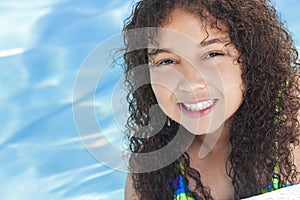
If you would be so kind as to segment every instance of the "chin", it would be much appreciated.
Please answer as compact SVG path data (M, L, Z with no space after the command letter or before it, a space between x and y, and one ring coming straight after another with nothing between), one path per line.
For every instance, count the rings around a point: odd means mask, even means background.
M191 133L195 135L200 135L211 134L216 132L222 128L224 124L224 120L220 118L219 119L209 116L199 119L193 119L186 117L184 117L180 120L174 120L176 121L180 124L187 130Z
M205 127L201 128L203 127L196 129L198 128L185 127L184 125L185 129L186 129L191 133L197 136L199 135L203 135L212 134L218 132L220 130L222 130L223 125L216 127Z

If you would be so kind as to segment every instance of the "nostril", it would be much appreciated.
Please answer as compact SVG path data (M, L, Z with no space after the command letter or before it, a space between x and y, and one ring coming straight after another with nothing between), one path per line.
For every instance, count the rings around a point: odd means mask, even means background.
M206 88L206 83L204 81L194 82L193 83L186 81L182 81L178 82L178 90L188 92L195 92L199 90L203 90L202 89Z

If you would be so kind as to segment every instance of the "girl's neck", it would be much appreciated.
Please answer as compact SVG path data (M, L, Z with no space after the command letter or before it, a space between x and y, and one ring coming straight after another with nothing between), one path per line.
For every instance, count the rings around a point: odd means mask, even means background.
M224 126L223 126L213 133L202 135L197 135L194 139L193 143L191 145L188 150L188 154L194 156L198 155L199 160L200 159L204 159L207 155L208 156L212 153L224 152L225 149L226 151L231 149L230 138L230 132L231 122L232 121L228 120L224 123Z
M232 181L227 172L228 163L228 157L231 151L230 136L230 121L225 122L224 126L214 133L203 135L205 136L197 136L190 147L187 152L189 154L190 162L190 166L198 171L201 175L201 180L203 184L211 189L211 194L217 199L233 199L234 190L231 183ZM189 181L190 181L189 186L194 189L196 187L196 183L193 179L188 177Z

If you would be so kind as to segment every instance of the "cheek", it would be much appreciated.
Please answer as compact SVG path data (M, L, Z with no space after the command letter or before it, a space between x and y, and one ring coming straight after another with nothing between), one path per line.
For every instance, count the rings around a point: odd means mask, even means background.
M172 95L172 93L167 88L157 84L151 84L152 89L158 102L158 103L161 107L165 107L164 104L168 104L167 103L170 99Z
M241 79L242 73L241 66L233 64L232 61L227 60L227 62L222 63L218 64L218 70L221 76L221 78L223 82L223 86L225 89L232 88L241 88L242 82L242 77ZM233 90L232 92L234 92Z
M164 89L160 86L156 84L151 84L151 86L157 100L159 100L161 95L162 93L163 95L163 91Z
M174 92L178 78L178 72L171 68L166 67L163 69L158 70L160 71L154 72L150 72L150 76L151 84L152 89L158 102L161 107L166 107L166 106L170 107L171 102L174 102L176 99Z
M171 118L179 123L178 119L180 118L180 114L177 107L176 102L176 97L174 93L165 87L160 85L152 84L152 88L159 106L165 114Z
M229 114L233 114L239 107L242 102L243 88L243 84L241 76L241 70L239 66L235 65L227 68L225 67L221 70L222 78L224 89L225 94L224 94L226 106L226 113Z

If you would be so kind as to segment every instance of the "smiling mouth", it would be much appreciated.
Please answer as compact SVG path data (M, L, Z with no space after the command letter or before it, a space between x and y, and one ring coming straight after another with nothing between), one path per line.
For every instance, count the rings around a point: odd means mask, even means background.
M210 113L210 112L213 108L216 105L217 101L216 99L210 99L212 100L208 100L195 103L182 103L184 102L178 103L179 108L183 113L189 117L193 118L197 117L201 117L205 116Z
M216 100L214 99L210 100L204 101L198 103L190 104L185 103L181 103L184 109L191 111L199 111L209 108L207 107L211 107L214 104Z

